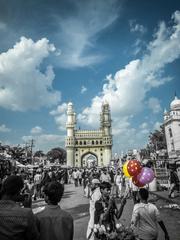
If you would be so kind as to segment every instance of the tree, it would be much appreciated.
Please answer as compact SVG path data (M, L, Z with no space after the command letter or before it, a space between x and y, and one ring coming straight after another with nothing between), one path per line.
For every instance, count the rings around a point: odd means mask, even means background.
M41 157L45 156L44 152L41 150L39 150L34 153L34 157Z
M55 162L53 161L58 160L60 164L64 164L66 160L66 151L64 149L57 147L58 148L54 148L50 150L47 154L47 158L51 161L49 162Z
M18 146L11 147L9 148L8 153L9 154L10 154L13 159L17 160L21 160L25 154L25 148L21 147L19 146L21 145L16 145Z
M156 130L152 133L150 134L149 139L149 143L150 151L152 152L156 152L158 150L167 149L167 147L165 133L164 125L161 125L160 128L160 130Z
M147 144L146 148L140 150L140 158L143 159L149 159L150 157L150 148L148 144Z

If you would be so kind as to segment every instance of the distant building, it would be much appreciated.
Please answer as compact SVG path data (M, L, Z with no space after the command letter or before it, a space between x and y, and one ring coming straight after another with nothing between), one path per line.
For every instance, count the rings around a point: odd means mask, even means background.
M167 144L167 148L169 159L176 159L180 158L180 99L176 98L178 97L176 95L174 99L171 103L170 106L170 110L168 111L165 110L164 113L164 120L165 132Z
M108 166L112 157L112 142L111 123L111 119L110 108L108 103L103 103L100 115L100 128L97 130L84 130L78 129L77 131L76 124L76 114L74 111L72 103L69 102L67 112L67 121L66 126L67 132L66 141L67 161L67 165L72 167L99 166Z

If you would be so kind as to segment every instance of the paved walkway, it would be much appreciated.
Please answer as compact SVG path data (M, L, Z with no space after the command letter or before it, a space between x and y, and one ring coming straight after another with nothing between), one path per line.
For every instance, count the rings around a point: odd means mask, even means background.
M67 184L69 185L65 185L65 190L64 195L60 203L60 206L71 214L74 220L74 240L85 240L87 225L89 218L89 201L90 200L85 197L83 197L83 187L79 186L80 187L75 187L74 184ZM43 200L38 200L34 202L33 203L33 212L35 213L42 210L46 204Z
M175 192L175 197L173 198L169 198L168 196L169 192L167 191L154 191L156 192L151 192L151 194L152 194L162 199L163 199L172 204L176 204L180 206L180 192Z
M73 217L74 221L74 240L85 240L87 226L89 218L89 199L83 196L83 187L76 187L72 184L68 184L70 185L65 185L65 192L60 204L63 209L71 213ZM162 218L164 220L165 224L168 228L172 240L179 240L180 232L180 227L179 229L180 224L179 211L163 208L164 204L166 205L173 204L171 203L180 205L180 193L176 193L175 199L168 199L168 191L161 191L159 192L151 192L150 196L150 200L154 201L154 202L159 208L161 212ZM133 203L132 199L128 199L126 204L122 215L120 219L127 227L130 222L133 207ZM33 202L33 210L34 212L38 211L44 207L45 203L42 199L37 201ZM160 234L158 240L164 240L164 235L160 229ZM163 201L159 199L167 200L167 204Z

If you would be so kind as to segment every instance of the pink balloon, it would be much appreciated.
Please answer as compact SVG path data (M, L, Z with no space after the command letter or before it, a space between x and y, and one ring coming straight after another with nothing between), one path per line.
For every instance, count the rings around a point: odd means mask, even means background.
M143 167L140 173L140 174L137 175L137 179L140 184L144 185L149 183L153 180L155 176L153 171L152 169L147 167Z

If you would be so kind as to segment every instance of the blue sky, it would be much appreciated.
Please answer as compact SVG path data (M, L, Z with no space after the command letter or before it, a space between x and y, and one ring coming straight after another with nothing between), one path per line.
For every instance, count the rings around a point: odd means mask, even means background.
M99 129L99 115L102 103L108 101L111 108L113 137L114 141L113 151L118 153L134 148L143 148L147 143L149 132L157 128L163 121L163 114L164 108L169 109L169 104L173 100L175 91L180 98L180 4L178 0L153 1L136 0L132 1L128 0L66 0L62 1L48 0L30 0L26 1L20 0L13 1L7 0L0 0L0 133L0 141L4 144L23 144L33 138L35 142L35 149L41 149L45 151L57 146L64 147L66 114L67 103L72 100L77 116L77 127L84 129Z

